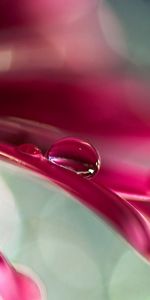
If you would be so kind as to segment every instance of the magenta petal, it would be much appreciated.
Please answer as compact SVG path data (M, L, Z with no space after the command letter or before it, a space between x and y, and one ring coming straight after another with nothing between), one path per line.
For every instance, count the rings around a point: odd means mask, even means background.
M21 297L22 300L32 299L33 300L41 300L42 298L40 290L35 281L29 277L25 275L18 272L17 274L18 280L19 289Z
M37 300L41 300L42 298L40 289L34 281L29 277L19 272L6 260L2 254L0 254L0 297L2 297L2 299L9 300L30 300L28 299Z

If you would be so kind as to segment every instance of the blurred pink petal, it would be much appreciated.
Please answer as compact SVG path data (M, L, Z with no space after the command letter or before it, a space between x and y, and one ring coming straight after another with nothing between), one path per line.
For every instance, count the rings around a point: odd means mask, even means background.
M5 300L30 300L28 299L37 300L42 300L41 293L39 288L35 282L29 277L19 272L12 266L10 264L4 257L1 253L0 258L0 297Z
M32 70L36 69L53 70L63 70L66 72L91 72L96 71L105 72L115 66L117 69L124 61L123 55L125 48L125 42L120 23L112 10L100 2L97 9L97 0L60 0L56 1L52 0L39 0L35 1L23 0L20 5L19 1L2 0L0 8L0 63L9 52L8 62L0 68L0 72L20 70ZM111 27L111 32L107 29ZM98 9L100 13L98 16Z

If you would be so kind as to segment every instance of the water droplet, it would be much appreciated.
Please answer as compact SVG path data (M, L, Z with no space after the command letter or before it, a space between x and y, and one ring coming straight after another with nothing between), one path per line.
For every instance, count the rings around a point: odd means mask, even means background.
M25 154L37 157L41 157L42 154L40 149L36 146L33 144L23 144L19 146L18 149L19 151Z
M100 167L100 158L95 148L91 145L90 144L79 139L73 138L66 138L61 140L54 144L46 154L47 157L49 161L64 168L72 171L85 177L90 177L96 174L98 171Z

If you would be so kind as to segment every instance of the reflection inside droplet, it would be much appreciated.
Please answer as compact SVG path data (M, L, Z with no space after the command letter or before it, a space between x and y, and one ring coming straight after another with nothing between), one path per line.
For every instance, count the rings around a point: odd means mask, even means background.
M86 177L90 177L96 174L98 171L100 167L100 161L99 156L97 152L94 147L90 145L90 144L79 139L71 138L66 138L59 141L53 145L47 153L46 155L49 161L64 168Z

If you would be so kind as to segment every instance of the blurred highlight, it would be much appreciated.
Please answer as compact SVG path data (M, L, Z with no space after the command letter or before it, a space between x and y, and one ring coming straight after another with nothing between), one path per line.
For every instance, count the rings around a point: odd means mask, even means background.
M3 251L8 255L9 253L10 257L13 257L16 253L17 249L19 245L21 233L21 220L18 209L16 205L14 197L8 186L6 184L3 178L0 175L0 208L1 206L0 213L0 243L1 251Z

